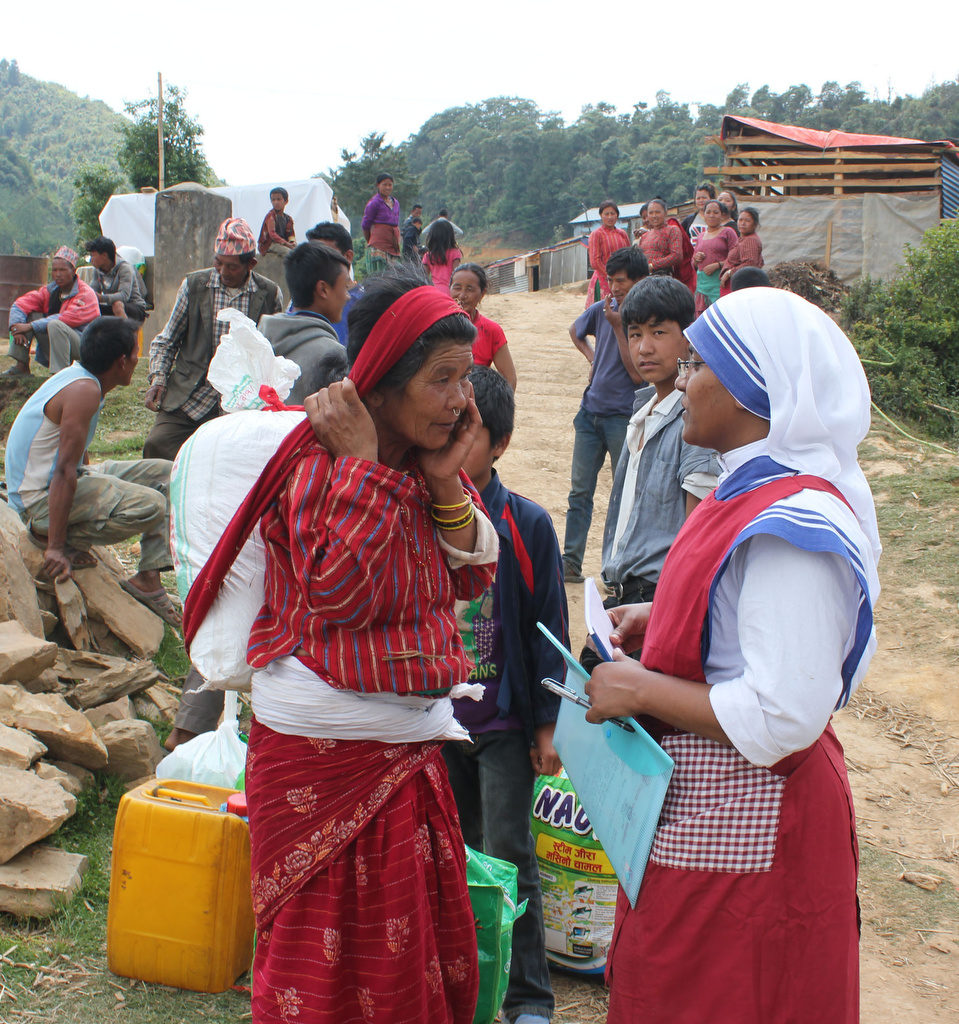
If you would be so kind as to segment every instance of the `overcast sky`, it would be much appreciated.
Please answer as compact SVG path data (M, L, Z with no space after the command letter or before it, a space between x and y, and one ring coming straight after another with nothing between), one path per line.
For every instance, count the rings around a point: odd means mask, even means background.
M157 73L188 92L187 110L205 126L204 149L214 171L234 186L305 178L339 164L341 149L354 149L369 131L385 131L389 142L402 142L435 112L499 95L523 96L571 121L585 104L607 101L626 113L640 100L652 104L659 89L681 102L721 104L737 82L779 90L805 83L817 93L824 81L860 82L869 95L919 94L930 85L956 78L959 68L954 33L934 14L913 17L900 3L839 0L786 5L788 15L762 3L745 5L748 14L737 18L734 5L658 5L594 4L564 0L410 0L406 5L378 0L333 4L311 2L207 4L167 0L150 16L138 1L109 6L52 3L35 10L20 2L4 14L0 57L17 60L22 71L35 78L54 81L121 111L123 103L155 94Z

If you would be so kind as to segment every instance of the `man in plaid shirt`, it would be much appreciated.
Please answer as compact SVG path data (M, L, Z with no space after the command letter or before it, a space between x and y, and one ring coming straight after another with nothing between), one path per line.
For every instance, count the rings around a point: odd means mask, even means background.
M247 222L240 218L229 218L221 224L215 246L213 267L189 274L180 285L169 321L151 343L149 366L149 387L145 397L146 407L156 412L156 420L144 445L144 458L174 459L185 440L204 422L220 414L219 395L206 379L208 368L221 336L228 330L228 325L217 320L217 313L228 307L236 308L256 323L262 315L281 312L282 298L277 284L253 272L256 261L256 240Z

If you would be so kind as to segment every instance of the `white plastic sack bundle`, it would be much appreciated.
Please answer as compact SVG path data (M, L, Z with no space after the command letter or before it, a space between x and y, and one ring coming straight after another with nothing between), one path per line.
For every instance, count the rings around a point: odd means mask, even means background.
M273 388L281 400L285 401L301 371L296 363L283 357L276 356L268 339L258 331L253 321L236 309L226 308L217 315L218 320L229 323L230 329L220 340L209 367L207 380L220 393L222 409L227 412L261 409L266 405L259 396L260 387L265 384Z
M172 545L178 592L183 601L236 511L287 434L303 420L304 412L239 412L212 420L199 428L180 449L172 469L170 489ZM249 690L252 672L245 658L249 635L264 598L265 551L256 527L232 566L215 601L192 641L190 652L191 662L212 688Z
M193 739L178 746L161 760L156 770L156 779L176 779L232 789L245 766L247 747L239 735L236 693L226 695L223 720L216 730L198 735Z

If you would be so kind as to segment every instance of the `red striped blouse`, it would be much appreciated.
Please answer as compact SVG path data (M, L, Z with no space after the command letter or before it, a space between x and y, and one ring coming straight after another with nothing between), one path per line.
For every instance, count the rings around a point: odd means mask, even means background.
M454 616L453 599L472 600L492 582L496 563L451 569L430 516L430 497L424 481L412 463L407 473L356 457L335 458L317 444L300 461L276 503L261 519L260 531L266 547L265 602L251 632L247 661L256 669L302 648L299 660L332 686L364 692L439 693L466 679L470 669Z

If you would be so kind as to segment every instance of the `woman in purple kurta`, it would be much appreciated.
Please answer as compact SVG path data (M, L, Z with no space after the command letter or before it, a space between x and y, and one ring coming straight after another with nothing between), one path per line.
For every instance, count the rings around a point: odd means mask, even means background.
M380 173L376 180L376 192L367 203L361 223L361 228L368 247L367 254L371 272L385 269L387 263L399 258L401 253L401 243L399 227L400 219L400 203L392 195L394 184L393 177L388 173Z

